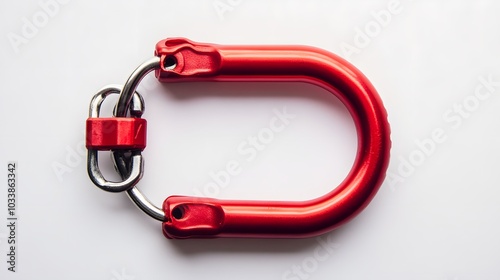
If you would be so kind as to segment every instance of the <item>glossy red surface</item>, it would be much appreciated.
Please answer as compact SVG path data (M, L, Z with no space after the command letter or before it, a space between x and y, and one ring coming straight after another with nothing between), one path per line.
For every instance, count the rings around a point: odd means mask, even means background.
M132 150L143 150L146 146L146 133L147 123L145 119L137 118L88 118L86 124L86 145L87 149L102 150L117 150L121 149Z
M349 110L354 120L358 135L358 147L355 161L349 174L339 186L325 195L312 200L296 202L284 201L261 201L223 200L182 196L172 196L166 199L163 205L166 217L162 226L164 235L168 238L249 237L290 238L314 236L336 228L350 220L366 207L376 193L383 181L389 162L390 144L390 130L385 109L378 94L366 77L352 65L340 57L321 49L305 46L226 46L191 42L181 38L162 40L156 45L156 55L160 56L163 66L165 60L171 62L173 56L177 62L175 68L170 70L163 67L155 72L157 77L161 82L205 81L299 81L317 85L329 91L340 99Z

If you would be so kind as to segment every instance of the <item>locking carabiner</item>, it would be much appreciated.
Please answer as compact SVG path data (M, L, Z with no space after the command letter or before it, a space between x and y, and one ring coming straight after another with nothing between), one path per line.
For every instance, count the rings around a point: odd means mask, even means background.
M308 237L321 234L338 227L350 220L366 207L378 190L384 179L389 162L390 146L390 130L385 109L375 89L364 75L347 61L322 49L305 46L231 46L197 43L181 38L161 40L156 46L155 57L136 69L122 89L116 108L116 116L120 118L137 118L136 110L130 108L131 104L137 103L135 90L141 79L152 69L160 82L223 81L227 82L264 81L305 82L319 86L334 94L343 102L354 119L358 136L358 145L356 158L351 170L342 183L332 191L318 198L307 201L261 201L229 200L184 196L170 196L165 200L161 209L151 204L139 191L135 185L140 178L131 182L138 164L134 159L142 147L139 140L129 137L125 144L116 139L107 139L107 146L98 148L113 150L115 165L123 180L120 191L126 191L134 202L150 216L161 221L164 235L168 238L247 237L285 238ZM91 154L95 147L88 144L95 138L103 137L102 127L93 129L87 126L87 146ZM94 179L99 168L88 168L92 181L98 185L103 182ZM140 128L130 125L129 134L138 135ZM120 125L112 124L114 131ZM112 132L114 136L126 133ZM127 152L132 152L132 156L127 156ZM115 145L108 144L114 141Z

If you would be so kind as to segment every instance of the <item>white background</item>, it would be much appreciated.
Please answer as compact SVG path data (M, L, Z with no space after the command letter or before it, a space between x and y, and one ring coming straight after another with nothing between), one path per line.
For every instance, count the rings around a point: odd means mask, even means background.
M53 5L46 9L36 1L1 1L0 78L2 100L0 104L0 165L3 169L0 191L0 279L348 279L497 279L500 272L500 199L499 176L500 84L485 88L480 79L500 81L500 5L498 1L389 1L198 1L70 1L65 4L42 0ZM194 240L167 240L162 236L160 223L145 216L122 194L106 193L93 186L88 177L82 148L89 101L95 92L109 83L123 83L134 68L152 55L157 41L178 35L197 41L224 44L299 44L320 47L343 56L361 70L376 87L388 111L393 143L389 176L370 205L352 222L322 237L330 248L328 253L317 239L288 240L244 239ZM313 86L298 84L188 84L160 85L149 75L139 89L145 95L149 128L145 175L139 186L157 206L171 194L195 195L196 191L221 198L301 200L316 197L330 191L345 177L355 157L356 141L355 128L345 108L330 94ZM6 165L9 160L18 161L18 244L16 273L7 272L7 206ZM238 152L237 147L268 126L276 111L285 109L296 117L253 159ZM231 177L228 186L206 193L204 187L213 180L209 173L222 171L229 160L241 162L241 174ZM441 142L429 145L425 155L417 143L427 142L435 130L445 133ZM111 164L104 154L102 164L111 175ZM113 103L108 101L102 110L109 116ZM390 18L377 21L377 15L386 15L393 4ZM462 116L455 110L466 102ZM478 87L481 99L473 96Z

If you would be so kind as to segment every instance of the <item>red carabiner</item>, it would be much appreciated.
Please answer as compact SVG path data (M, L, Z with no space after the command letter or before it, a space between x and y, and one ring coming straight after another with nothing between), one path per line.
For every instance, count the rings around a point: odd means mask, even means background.
M162 222L163 233L168 238L249 237L307 237L317 235L340 226L351 219L367 206L381 185L389 163L390 144L390 131L386 112L376 91L363 74L345 60L324 50L305 46L227 46L197 43L180 38L162 40L156 45L155 57L145 62L135 70L123 87L111 85L99 90L90 103L90 117L87 121L88 172L91 179L101 189L112 192L126 191L130 197L146 214ZM141 79L153 69L160 82L211 81L298 81L317 85L333 93L344 103L353 117L358 134L358 146L356 158L351 171L340 185L329 193L313 200L296 202L227 200L182 196L171 196L164 201L162 209L151 204L140 192L136 186L143 174L143 161L141 152L146 146L146 121L141 118L144 108L144 100L135 90ZM100 171L98 161L98 150L112 150L115 166L123 181L116 182L106 180ZM120 93L114 118L99 118L100 105L107 95Z
M345 104L354 119L358 136L358 146L356 159L350 172L343 182L337 188L323 196L312 200L299 202L227 200L182 196L172 196L167 198L162 206L165 216L162 228L166 238L247 237L291 238L314 236L336 228L350 220L367 206L383 182L389 161L390 145L390 130L385 109L376 91L364 75L347 61L322 49L305 46L227 46L192 42L182 38L174 38L161 41L157 44L155 54L160 57L160 68L155 70L157 78L162 82L213 81L298 81L317 85L331 92Z

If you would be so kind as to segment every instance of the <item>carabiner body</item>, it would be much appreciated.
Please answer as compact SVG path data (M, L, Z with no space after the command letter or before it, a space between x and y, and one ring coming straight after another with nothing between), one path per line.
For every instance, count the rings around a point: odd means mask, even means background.
M348 109L354 120L357 129L358 141L357 155L351 170L342 183L330 192L316 199L298 202L282 201L262 201L228 200L183 196L170 196L163 202L165 216L162 226L164 235L169 238L249 237L284 238L308 237L320 234L338 227L351 219L367 206L379 188L385 176L389 161L390 144L390 132L387 115L379 96L374 88L364 75L347 61L325 50L304 46L229 46L197 43L181 38L174 38L161 41L157 44L155 53L160 59L160 65L155 73L160 82L223 81L227 82L262 81L304 82L320 86L338 97Z

